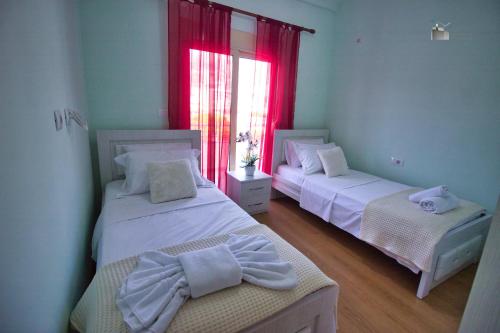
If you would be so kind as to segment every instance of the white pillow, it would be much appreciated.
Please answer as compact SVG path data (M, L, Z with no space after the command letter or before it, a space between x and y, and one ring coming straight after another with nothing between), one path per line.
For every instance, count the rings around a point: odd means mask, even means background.
M149 191L149 184L147 172L147 164L155 162L164 162L182 159L188 159L190 162L191 170L193 174L196 184L201 186L206 185L204 180L200 173L198 166L198 158L200 151L196 149L186 149L184 150L158 151L135 151L120 155L115 158L115 162L124 168L126 178L123 187L125 191L119 195L129 195L145 193Z
M295 147L293 143L298 142L298 143L319 144L323 144L324 142L323 138L313 138L309 139L288 139L284 141L284 148L285 158L287 162L287 164L293 167L297 168L301 166L301 164L296 152Z
M297 143L295 142L294 144L296 152L301 164L305 174L310 174L322 171L322 165L317 152L319 150L330 149L336 147L335 143L321 144L311 144Z
M165 151L185 149L191 149L191 142L171 142L169 143L155 143L135 144L117 145L115 146L116 154L117 155L125 154L129 152L142 151ZM120 165L117 169L118 175L124 175L124 170Z
M119 155L135 151L164 151L184 149L191 149L191 142L172 142L170 143L157 143L139 144L115 145L116 155Z
M335 148L323 150L318 150L317 153L321 161L324 170L327 177L332 177L344 175L348 175L349 171L347 163L345 156L341 147L335 147Z
M161 163L149 163L147 167L150 191L150 198L152 203L157 203L176 200L185 198L194 197L197 195L197 189L191 169L190 161L185 159Z

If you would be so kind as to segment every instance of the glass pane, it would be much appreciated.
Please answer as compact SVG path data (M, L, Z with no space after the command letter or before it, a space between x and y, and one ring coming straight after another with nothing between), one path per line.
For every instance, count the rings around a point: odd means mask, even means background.
M237 119L237 130L235 134L250 131L253 137L259 141L258 153L262 148L261 144L264 133L268 106L269 78L270 74L270 63L246 58L239 58L238 86ZM247 146L247 142L236 144L236 167L241 166L241 160L246 151Z

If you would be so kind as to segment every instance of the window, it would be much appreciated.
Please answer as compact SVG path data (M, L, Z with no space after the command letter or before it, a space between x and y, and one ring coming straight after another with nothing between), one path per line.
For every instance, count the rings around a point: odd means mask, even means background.
M263 128L265 128L266 114L268 107L268 99L270 67L269 63L258 61L255 60L255 35L250 33L234 30L231 31L231 42L233 61L233 77L232 88L233 92L231 110L231 119L236 120L231 122L231 145L229 167L231 171L239 168L241 164L241 160L247 143L235 143L236 137L240 132L252 131L252 135L261 143L263 135Z
M239 134L237 133L251 131L253 137L259 141L259 149L261 148L261 144L264 133L268 104L269 76L270 64L267 62L258 61L248 58L240 57L238 69L238 93L236 115L237 113L236 128L236 134L231 136L234 137ZM246 149L247 143L237 143L235 155L234 155L236 167L238 167Z
M209 170L209 158L214 158L210 150L217 152L221 151L222 138L230 134L230 150L228 168L232 170L239 168L247 143L236 143L236 136L241 132L251 131L253 137L261 143L263 139L268 103L270 63L254 60L255 36L251 34L237 31L232 32L232 43L233 47L231 56L222 54L194 49L190 49L190 91L191 129L197 129L201 131L202 139L202 148L201 169L204 176L212 175L214 179L218 179L218 170ZM215 113L208 112L210 103L214 103ZM216 156L215 158L227 158L226 156Z

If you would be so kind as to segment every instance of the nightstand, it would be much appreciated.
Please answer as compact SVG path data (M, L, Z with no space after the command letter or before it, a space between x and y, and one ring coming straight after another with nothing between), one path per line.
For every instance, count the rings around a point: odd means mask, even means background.
M245 175L244 170L233 171L228 172L228 181L227 192L228 196L242 208L250 214L255 214L265 212L267 211L269 203L271 190L272 177L260 171L256 170L253 177L249 177Z

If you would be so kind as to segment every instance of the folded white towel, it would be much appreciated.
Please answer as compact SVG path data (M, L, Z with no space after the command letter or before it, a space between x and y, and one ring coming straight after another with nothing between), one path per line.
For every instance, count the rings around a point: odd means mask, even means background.
M436 214L442 214L453 209L457 208L459 205L459 201L457 197L451 193L447 193L449 194L445 197L430 197L422 199L419 204L423 210Z
M409 195L409 200L415 203L419 203L422 199L430 197L446 197L448 193L448 187L445 185L441 185L439 186L420 191Z
M297 286L298 280L291 263L280 261L273 243L263 236L231 235L226 243L218 246L202 250L184 253L177 256L171 256L163 252L157 251L147 252L140 256L136 267L124 281L118 292L116 303L129 330L133 332L148 332L161 333L165 331L178 310L189 297L199 297L229 287L239 284L243 280L259 286L275 289L291 289Z
M202 250L183 253L178 256L180 262L186 276L191 293L191 298L197 298L210 293L240 284L242 279L242 269L227 245L223 244L218 246Z

